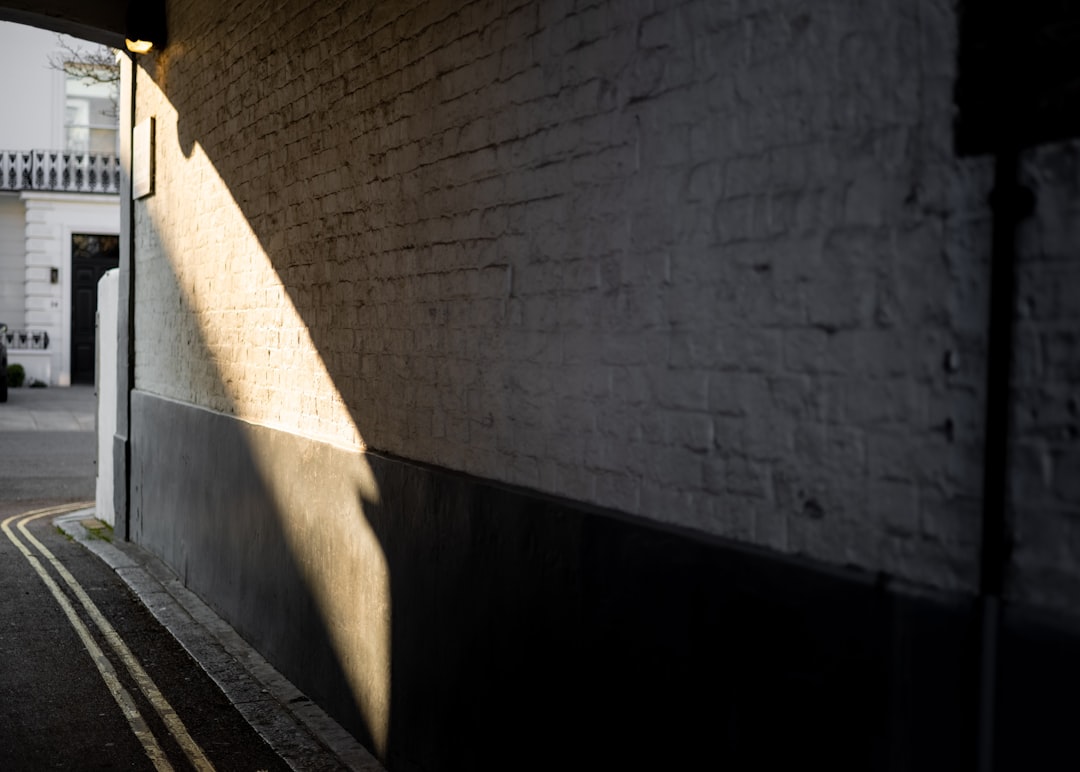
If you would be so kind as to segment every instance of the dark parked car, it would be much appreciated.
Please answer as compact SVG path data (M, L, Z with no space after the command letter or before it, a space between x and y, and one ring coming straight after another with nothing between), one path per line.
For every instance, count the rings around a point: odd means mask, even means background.
M6 342L6 338L5 334L7 330L6 324L0 323L0 403L6 402L8 397L7 368L8 364Z

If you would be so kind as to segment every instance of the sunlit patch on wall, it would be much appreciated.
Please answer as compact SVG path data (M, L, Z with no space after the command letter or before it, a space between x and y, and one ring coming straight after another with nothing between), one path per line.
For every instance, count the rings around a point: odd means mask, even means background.
M137 201L135 215L136 389L224 413L250 425L284 431L336 447L351 461L326 476L336 508L315 508L288 485L300 465L317 466L317 459L276 457L248 432L250 451L265 484L274 497L282 531L320 609L322 620L379 752L384 752L389 731L391 606L389 570L380 544L364 514L364 504L379 501L378 486L364 457L365 443L305 324L266 253L222 177L197 141L185 153L179 141L177 111L148 75L139 70L137 120L156 118L154 195Z

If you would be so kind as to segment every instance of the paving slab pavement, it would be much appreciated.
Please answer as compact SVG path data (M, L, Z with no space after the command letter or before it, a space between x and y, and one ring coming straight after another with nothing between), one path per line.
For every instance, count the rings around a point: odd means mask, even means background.
M69 500L93 499L96 479L96 415L97 397L93 386L10 388L8 401L0 404L0 501L29 501L43 498Z
M97 395L94 387L87 385L75 385L70 387L22 388L8 388L8 402L0 404L0 432L33 431L53 431L94 432L96 427Z

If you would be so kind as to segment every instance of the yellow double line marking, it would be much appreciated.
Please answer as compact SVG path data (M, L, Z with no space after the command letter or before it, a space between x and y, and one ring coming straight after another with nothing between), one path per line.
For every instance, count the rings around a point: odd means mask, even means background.
M79 583L49 550L28 531L28 523L43 517L58 515L84 508L86 503L38 510L8 517L0 526L7 537L25 557L46 585L87 649L103 680L156 769L165 772L173 769L130 694L121 683L111 662L98 645L67 597L39 559L11 530L11 522L18 519L18 529L65 582L157 713L196 770L213 770L213 766L188 732L182 721L116 631L104 617Z

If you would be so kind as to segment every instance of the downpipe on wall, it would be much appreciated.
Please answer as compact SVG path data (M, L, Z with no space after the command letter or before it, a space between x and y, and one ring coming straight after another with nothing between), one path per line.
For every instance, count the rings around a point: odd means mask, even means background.
M121 227L117 327L116 430L113 438L114 522L118 533L127 542L131 537L131 469L132 463L130 441L131 407L131 392L134 387L135 337L135 295L134 272L135 231L134 204L132 192L132 136L135 112L136 65L132 56L124 50L118 57L121 71L120 127L121 183Z
M997 679L997 662L1001 604L1012 541L1009 528L1007 496L1008 492L1010 401L1017 252L1016 240L1019 223L1034 212L1034 193L1019 183L1020 161L1019 143L1011 135L1003 140L995 157L995 178L990 200L993 226L991 264L991 281L988 335L982 528L979 591L977 746L976 770L982 772L994 770L994 745Z

